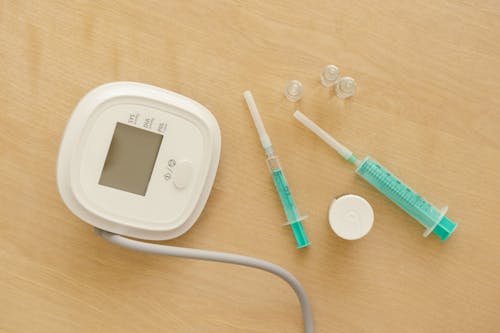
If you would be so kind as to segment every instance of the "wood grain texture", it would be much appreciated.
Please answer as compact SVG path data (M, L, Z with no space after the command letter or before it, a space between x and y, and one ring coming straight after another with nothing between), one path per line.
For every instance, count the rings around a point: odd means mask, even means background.
M55 179L56 158L64 127L76 103L89 89L106 82L121 80L145 82L182 93L204 104L218 118L223 138L222 158L213 191L200 221L185 235L167 243L250 255L276 262L297 275L311 297L318 332L498 332L500 328L500 174L500 6L498 1L299 1L0 1L0 320L0 332L301 332L300 309L293 293L283 282L263 272L221 264L158 257L126 251L103 241L67 210L58 195ZM449 216L461 224L447 243L421 238L422 228L356 175L348 165L291 117L295 106L285 100L281 91L290 79L301 79L307 91L299 109L351 147L359 156L372 155L436 205L450 205ZM258 139L241 94L245 89L252 89L301 211L311 215L305 226L314 244L306 250L296 251L290 231L280 226L285 219L267 170ZM349 242L334 236L327 223L327 209L333 197L352 192L369 199L377 217L371 233L361 241ZM328 62L338 65L343 73L358 80L357 96L343 102L319 85L319 72Z

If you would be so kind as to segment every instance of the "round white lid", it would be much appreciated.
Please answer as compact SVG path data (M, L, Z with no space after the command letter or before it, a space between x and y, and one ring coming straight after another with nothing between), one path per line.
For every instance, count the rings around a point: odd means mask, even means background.
M335 199L331 203L329 211L329 222L332 229L339 237L348 240L354 240L359 239L366 235L370 230L374 221L374 214L371 206L368 201L358 195L348 194Z

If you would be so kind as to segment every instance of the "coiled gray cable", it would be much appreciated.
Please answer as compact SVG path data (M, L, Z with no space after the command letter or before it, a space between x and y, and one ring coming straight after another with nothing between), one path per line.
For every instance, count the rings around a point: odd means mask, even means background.
M269 272L278 276L287 282L294 290L300 302L303 315L305 333L314 333L314 327L311 307L306 293L299 281L289 272L283 268L272 263L256 258L234 254L221 252L171 246L148 243L134 240L96 228L95 229L96 233L100 236L113 243L131 250L153 254L179 257L212 261L234 264L256 268Z

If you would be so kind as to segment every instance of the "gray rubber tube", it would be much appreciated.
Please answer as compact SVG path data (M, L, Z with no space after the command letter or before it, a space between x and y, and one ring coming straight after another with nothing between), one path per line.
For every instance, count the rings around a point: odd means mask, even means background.
M256 258L234 254L221 252L171 246L148 243L134 240L96 228L95 227L96 234L115 244L131 250L153 254L204 260L234 264L256 268L269 272L278 276L287 282L293 289L297 295L300 303L303 315L305 333L314 333L314 327L311 306L306 293L299 281L289 272L283 268L275 264Z

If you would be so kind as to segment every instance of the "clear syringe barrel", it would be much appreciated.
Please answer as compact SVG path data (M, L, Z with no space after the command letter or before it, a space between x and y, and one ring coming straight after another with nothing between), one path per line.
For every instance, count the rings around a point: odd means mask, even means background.
M298 248L302 248L308 246L310 242L307 236L301 221L306 218L300 215L294 200L277 156L273 154L269 154L267 161L269 168L273 178L274 184L279 194L280 199L288 221L286 224L290 225L296 239Z
M436 233L442 240L446 240L456 228L457 224L446 217L447 207L439 209L430 203L404 183L371 157L366 157L357 167L356 172L367 181L419 222L426 228L423 236L427 236L432 232Z

